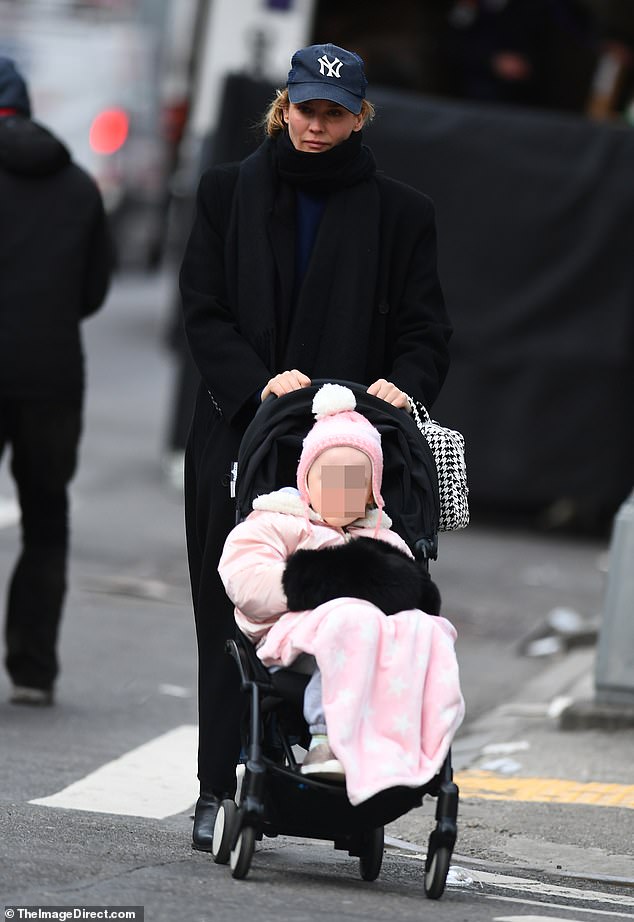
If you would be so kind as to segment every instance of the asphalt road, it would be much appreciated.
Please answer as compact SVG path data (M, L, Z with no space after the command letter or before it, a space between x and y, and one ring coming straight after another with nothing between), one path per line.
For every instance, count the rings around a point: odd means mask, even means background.
M356 861L322 843L267 839L257 850L249 879L241 881L190 848L191 806L195 797L195 641L189 601L180 492L167 484L162 464L174 369L162 341L172 289L169 279L119 280L104 311L86 326L89 384L81 468L73 490L73 549L68 600L61 645L62 670L55 709L28 709L7 705L8 681L0 676L0 895L5 906L145 906L147 919L235 920L257 914L260 920L377 919L419 920L421 912L437 912L446 920L590 919L634 917L634 891L588 879L577 880L518 869L500 839L515 821L560 826L551 836L565 848L599 848L597 813L512 804L465 804L467 840L460 840L447 891L440 903L424 905L420 846L426 823L433 826L433 803L388 831L413 845L395 843L386 853L381 879L372 885L359 880ZM589 619L600 609L603 587L602 542L574 541L481 528L477 524L466 532L443 536L434 573L443 593L445 614L456 624L467 719L456 740L456 750L493 708L538 680L551 661L518 655L520 644L557 606L565 605ZM0 580L5 584L20 535L12 517L12 488L5 466L0 473ZM631 811L612 811L611 827L618 842L631 834Z

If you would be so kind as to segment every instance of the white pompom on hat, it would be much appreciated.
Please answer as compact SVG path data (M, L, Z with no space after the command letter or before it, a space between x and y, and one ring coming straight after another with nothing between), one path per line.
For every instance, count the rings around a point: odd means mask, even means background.
M309 502L307 479L310 468L319 455L328 449L338 447L351 447L362 451L370 459L372 467L372 492L374 501L379 510L383 509L384 503L381 493L381 487L383 472L383 458L380 433L366 418L355 410L356 404L355 396L349 388L335 384L324 384L314 396L312 407L316 422L303 441L303 447L297 471L297 486L303 502L308 506Z

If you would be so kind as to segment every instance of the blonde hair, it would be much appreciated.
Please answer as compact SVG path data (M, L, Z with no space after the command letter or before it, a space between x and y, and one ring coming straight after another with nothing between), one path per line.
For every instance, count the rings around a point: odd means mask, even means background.
M276 91L276 95L271 102L260 123L269 137L275 137L286 129L286 123L284 119L284 110L288 109L290 102L287 88ZM368 100L364 99L361 105L361 114L364 126L372 121L375 115L375 108Z

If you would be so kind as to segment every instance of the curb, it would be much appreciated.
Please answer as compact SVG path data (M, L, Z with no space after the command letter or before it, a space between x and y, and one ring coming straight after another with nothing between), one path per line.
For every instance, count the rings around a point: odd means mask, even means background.
M614 731L634 728L634 706L610 704L597 701L593 699L580 699L574 701L561 712L559 719L559 729L566 731L574 731L592 729Z

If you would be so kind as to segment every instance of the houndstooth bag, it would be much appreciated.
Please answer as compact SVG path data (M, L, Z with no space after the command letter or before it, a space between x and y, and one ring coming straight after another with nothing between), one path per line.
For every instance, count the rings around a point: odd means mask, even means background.
M467 474L464 451L464 438L460 432L443 427L437 422L431 419L424 405L408 397L413 417L417 426L429 445L436 463L439 490L440 508L439 531L457 530L467 526L469 521Z

